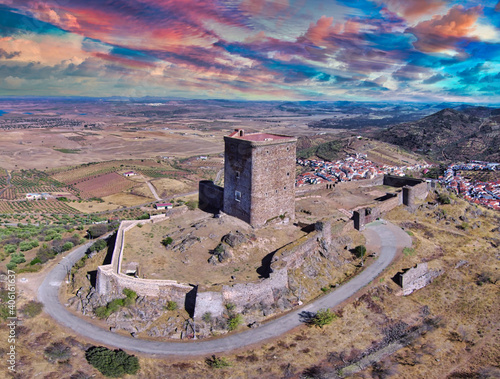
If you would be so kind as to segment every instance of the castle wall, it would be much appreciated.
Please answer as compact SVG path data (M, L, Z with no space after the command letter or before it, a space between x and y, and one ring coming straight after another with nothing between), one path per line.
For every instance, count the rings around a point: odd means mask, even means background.
M411 186L412 187L422 183L422 182L426 183L420 179L411 178L406 176L404 176L384 175L383 180L383 184L388 186L400 188L401 187L407 186Z
M206 180L199 182L199 208L204 211L208 212L217 213L223 209L224 192L224 188L216 185L211 181Z

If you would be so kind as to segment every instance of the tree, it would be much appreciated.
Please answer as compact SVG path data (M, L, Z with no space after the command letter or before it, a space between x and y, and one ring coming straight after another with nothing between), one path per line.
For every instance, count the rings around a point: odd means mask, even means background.
M98 225L93 225L89 227L88 231L89 235L93 238L96 238L101 236L108 232L108 226L105 224L96 224Z
M310 325L318 327L323 328L323 326L330 324L338 317L328 309L321 309L316 312L316 313L308 322Z
M361 265L362 267L364 263L364 259L366 254L366 247L363 245L359 245L354 248L357 257L361 258Z
M166 247L173 243L173 239L171 237L168 237L164 238L161 242L164 246Z
M129 374L133 375L136 374L140 367L138 358L133 355L128 354L122 350L111 350L101 346L94 346L86 350L85 357L89 364L90 364L100 371L104 375L110 377L119 377L125 374Z
M107 247L107 242L103 239L98 239L91 247L90 245L89 251L92 252L100 251Z

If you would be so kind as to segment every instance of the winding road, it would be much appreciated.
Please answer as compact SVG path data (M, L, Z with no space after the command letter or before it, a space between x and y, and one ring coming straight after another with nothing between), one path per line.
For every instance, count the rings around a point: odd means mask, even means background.
M184 342L167 342L144 340L113 333L97 326L71 313L60 302L58 297L60 286L67 273L67 269L82 257L90 244L85 245L76 249L63 259L47 276L39 288L38 293L39 300L44 304L46 312L59 323L86 337L90 338L97 342L135 352L157 355L167 355L178 356L210 354L233 350L279 336L302 324L300 313L305 312L314 312L323 308L331 308L350 298L373 280L387 268L396 256L397 250L405 246L411 246L411 238L402 230L396 226L386 221L377 221L368 225L364 233L367 240L366 245L372 250L377 251L377 260L363 270L360 274L330 293L304 306L293 310L285 315L268 322L257 328L215 339Z

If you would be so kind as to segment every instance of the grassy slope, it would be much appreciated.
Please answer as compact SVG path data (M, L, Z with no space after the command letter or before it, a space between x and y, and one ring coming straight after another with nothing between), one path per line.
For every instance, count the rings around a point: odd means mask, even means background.
M384 337L383 330L398 321L403 321L410 325L419 325L424 314L439 321L437 328L424 334L408 346L383 359L377 370L386 372L385 377L415 378L419 377L444 378L459 374L478 378L480 373L489 372L490 378L498 368L493 367L500 359L499 335L496 316L500 313L498 301L498 249L491 244L498 244L498 232L491 231L498 226L498 213L484 210L485 216L474 218L469 215L469 225L481 220L481 228L462 230L450 219L459 217L469 205L458 199L455 204L438 207L447 212L448 220L434 221L434 210L420 210L412 214L398 208L389 214L388 218L404 226L414 235L415 253L404 255L390 267L384 275L367 289L364 295L336 310L340 317L333 324L322 329L303 327L276 340L231 354L222 354L233 366L222 369L209 369L202 357L187 360L141 357L139 378L159 377L167 372L171 378L224 378L257 377L262 378L295 377L314 366L321 372L331 371L338 362L338 353L344 353L344 358L354 358ZM17 344L19 356L18 367L28 377L42 371L48 377L68 376L79 370L89 374L97 372L84 361L84 346L74 341L48 318L42 315L24 321ZM397 296L398 286L390 279L399 271L424 260L431 260L430 266L444 270L444 274L435 280L433 284L406 297ZM42 352L53 341L64 341L71 346L72 356L66 364L48 363ZM369 366L365 371L351 376L360 378L375 370ZM480 285L480 274L491 279ZM1 333L7 333L6 323L1 323ZM1 339L0 347L6 349L6 339Z

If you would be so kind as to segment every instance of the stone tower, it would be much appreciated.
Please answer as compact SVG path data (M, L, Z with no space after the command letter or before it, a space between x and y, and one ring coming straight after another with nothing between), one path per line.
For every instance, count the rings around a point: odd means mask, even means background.
M254 226L264 225L268 220L279 216L294 219L295 213L295 179L296 139L288 136L264 133L254 133L246 134L241 128L224 138L225 146L224 188L223 211Z

